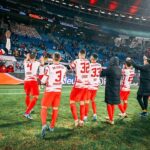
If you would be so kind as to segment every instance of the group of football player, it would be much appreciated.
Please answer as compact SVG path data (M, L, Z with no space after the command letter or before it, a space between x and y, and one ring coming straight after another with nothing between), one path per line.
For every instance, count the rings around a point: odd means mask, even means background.
M128 99L130 92L130 86L133 80L135 74L133 66L135 65L130 58L126 59L123 69L120 69L119 64L119 60L116 56L110 59L110 64L108 68L103 68L98 62L98 56L95 52L91 55L90 60L86 59L86 50L80 50L78 55L78 59L74 60L69 66L75 73L75 81L72 89L70 95L70 107L71 111L74 121L75 127L82 127L88 119L89 105L91 102L93 113L93 121L97 121L97 114L95 98L97 93L100 82L100 76L106 77L105 96L105 101L107 105L108 116L106 118L106 123L113 125L114 123L114 113L115 105L117 105L121 112L119 115L122 119L128 116L126 112L128 105ZM54 52L52 59L52 64L48 65L44 67L44 59L42 56L39 61L36 61L36 56L32 53L27 55L24 61L25 75L24 85L24 89L26 94L25 103L26 101L26 110L24 116L29 119L34 119L31 117L31 113L38 99L39 94L38 75L37 77L38 70L41 66L41 73L39 77L42 85L45 85L45 91L42 98L41 103L41 117L42 127L41 134L44 139L47 130L53 132L58 114L58 109L60 104L61 96L62 86L66 73L67 69L64 65L60 63L61 57L60 53ZM49 107L52 107L52 112L51 121L50 125L47 125L47 112ZM141 115L146 115L147 109L147 103L145 107L145 102L143 102L143 106ZM76 104L78 101L80 104L80 117L78 117ZM121 80L121 85L119 84Z

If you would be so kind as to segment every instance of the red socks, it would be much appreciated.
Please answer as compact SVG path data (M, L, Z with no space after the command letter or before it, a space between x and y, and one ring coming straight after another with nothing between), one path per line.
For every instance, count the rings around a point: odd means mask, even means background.
M30 103L30 96L28 95L26 95L25 104L26 102L26 107L28 107Z
M42 126L45 125L46 125L47 113L47 109L46 108L42 108L41 111L41 116Z
M75 119L73 120L78 120L77 110L76 107L75 103L71 103L73 104L70 104L70 106L73 118Z
M28 107L25 113L28 114L30 114L31 109L32 110L36 103L38 99L35 97L33 97L33 98L28 106Z
M122 104L118 104L118 107L123 114L125 112L124 108Z
M85 116L88 116L89 108L89 103L86 103L85 106Z
M108 114L110 121L113 121L114 115L114 107L115 109L114 105L108 104L107 103L107 108Z
M80 105L80 120L83 121L85 113L85 105Z
M57 118L58 114L58 110L54 110L54 108L52 114L52 119L50 127L53 128L55 127L55 125Z
M128 105L128 103L124 103L123 108L124 106L124 111L126 112Z
M96 114L96 105L95 101L92 101L92 104L93 114Z
M42 126L45 125L46 125L47 115L47 109L46 108L42 108L41 111L41 116ZM52 116L51 123L50 127L53 128L55 127L55 125L57 118L58 114L58 110L53 110L52 112Z

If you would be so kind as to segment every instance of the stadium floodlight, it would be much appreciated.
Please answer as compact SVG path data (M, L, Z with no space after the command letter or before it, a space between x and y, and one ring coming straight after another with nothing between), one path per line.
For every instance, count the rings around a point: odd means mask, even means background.
M138 20L141 18L137 17L134 19Z
M56 0L51 0L53 2Z
M134 17L130 16L128 18L132 19Z
M82 7L80 8L83 10L86 8Z
M98 13L99 11L98 10L94 10L94 12Z
M56 3L61 3L57 0L56 0Z
M116 17L120 15L119 14L115 14Z
M125 17L125 15L121 14L120 15L121 17Z
M112 15L112 13L110 12L108 12L108 15Z
M143 21L148 20L142 16L141 18Z
M70 7L74 6L72 5L74 4L69 4Z
M61 4L66 5L66 3L64 2Z
M101 14L105 14L105 11L100 11Z
M92 11L92 9L90 8L88 8L88 11Z
M79 8L79 6L75 5L75 8Z

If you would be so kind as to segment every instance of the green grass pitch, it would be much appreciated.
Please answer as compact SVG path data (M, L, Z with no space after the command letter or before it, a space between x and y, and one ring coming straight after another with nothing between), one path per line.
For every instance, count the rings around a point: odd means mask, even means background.
M150 117L141 119L139 116L139 112L141 111L136 99L136 88L132 88L131 93L129 100L128 115L130 116L126 119L120 120L118 116L119 111L117 107L115 113L115 125L113 126L109 125L104 122L106 114L106 105L104 102L104 88L100 87L96 98L97 106L98 122L92 122L92 112L90 106L90 111L88 121L83 128L74 128L74 122L71 113L69 105L69 96L71 87L65 86L63 87L61 103L59 110L59 114L54 133L47 133L45 141L40 138L41 127L40 114L40 104L43 93L43 89L41 92L40 97L35 107L35 111L32 115L34 119L33 121L29 121L22 116L25 110L25 105L24 101L25 95L23 89L23 85L19 86L0 86L0 150L60 150L150 150ZM48 124L51 117L51 110L50 108L48 118Z

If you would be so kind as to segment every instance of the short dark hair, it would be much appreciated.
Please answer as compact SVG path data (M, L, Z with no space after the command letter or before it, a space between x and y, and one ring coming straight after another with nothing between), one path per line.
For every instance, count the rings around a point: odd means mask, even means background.
M86 53L85 49L83 49L78 52L81 54L86 54Z
M132 64L131 60L126 60L125 63L127 66L127 67L131 67L132 65Z
M55 52L53 55L53 57L55 61L59 61L61 57L60 53L59 52Z
M94 52L91 56L96 60L98 59L98 55L95 53Z
M35 59L36 58L36 54L35 53L31 53L30 55L30 59Z

